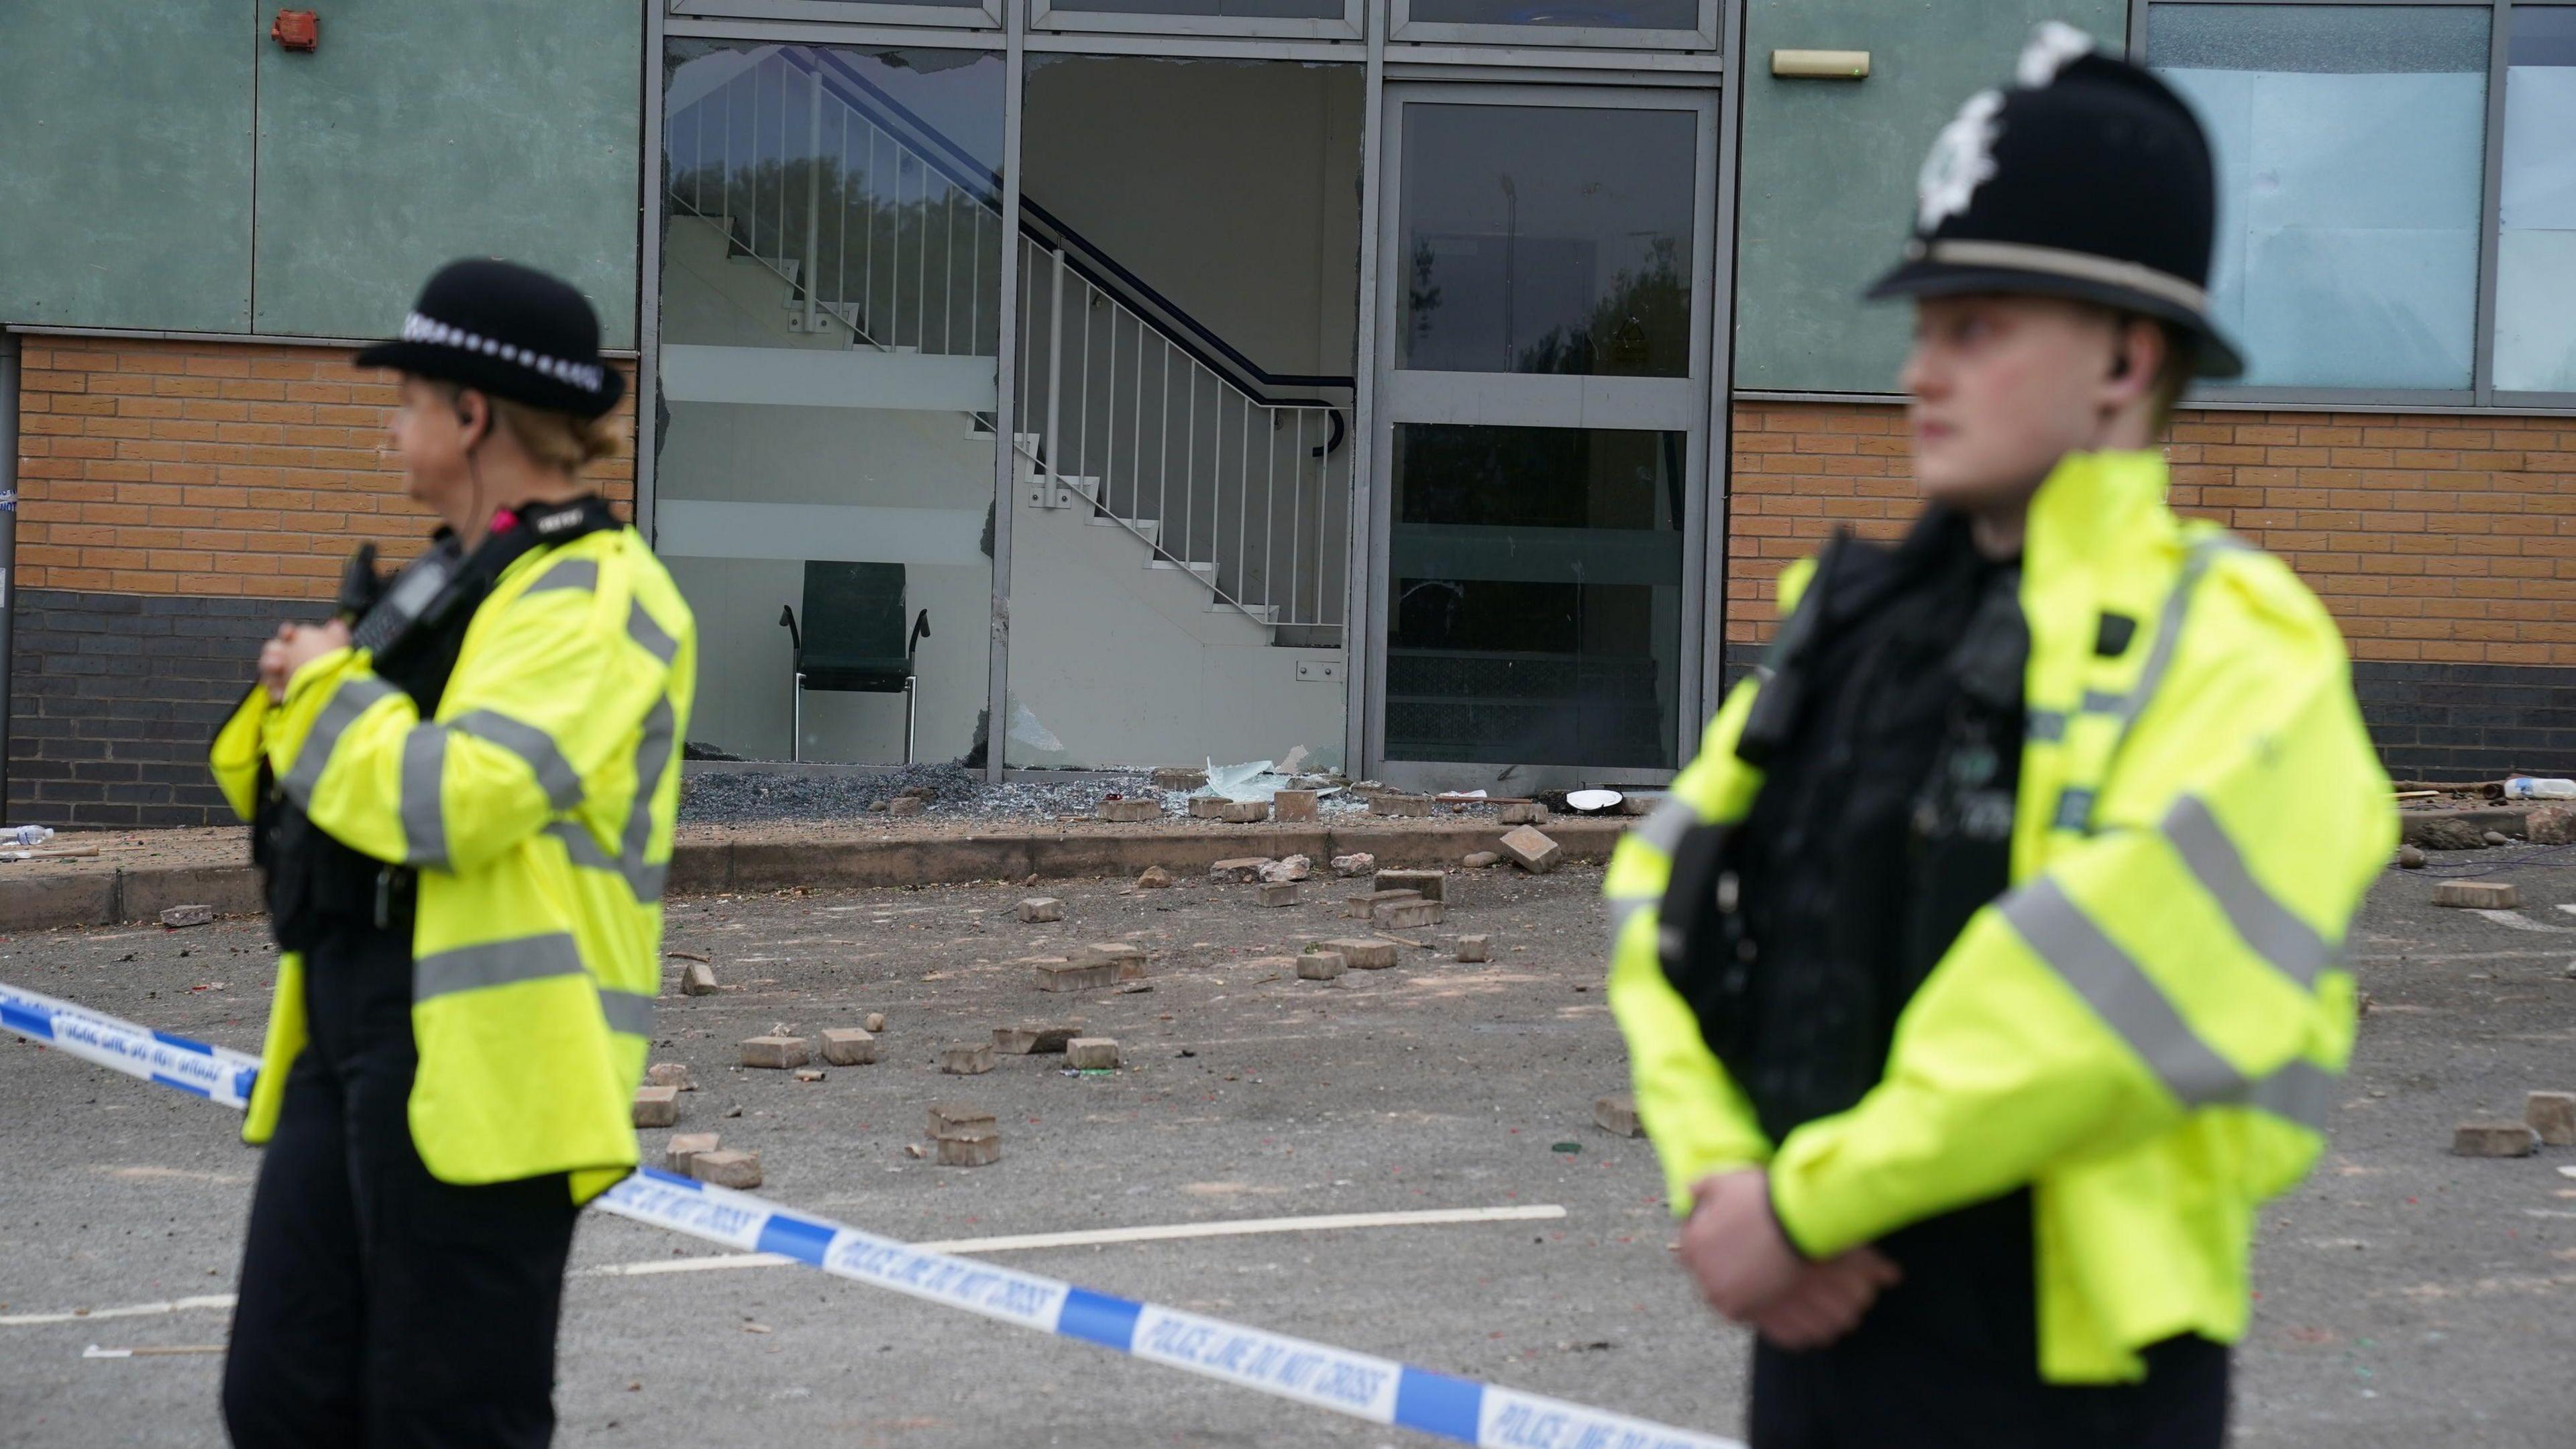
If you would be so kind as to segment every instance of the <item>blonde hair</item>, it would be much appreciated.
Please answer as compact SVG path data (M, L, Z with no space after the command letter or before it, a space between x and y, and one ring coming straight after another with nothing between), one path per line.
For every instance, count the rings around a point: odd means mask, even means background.
M495 427L505 430L531 461L542 467L576 474L589 463L617 455L623 434L610 416L586 418L571 413L541 408L485 393ZM463 384L441 381L435 384L453 403L466 388Z

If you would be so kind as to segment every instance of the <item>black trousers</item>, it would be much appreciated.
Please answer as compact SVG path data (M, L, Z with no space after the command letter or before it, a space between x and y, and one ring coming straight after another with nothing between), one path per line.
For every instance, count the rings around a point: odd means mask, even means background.
M2048 1385L2036 1378L2035 1365L2004 1366L1990 1359L1946 1351L1932 1338L1865 1321L1853 1335L1823 1350L1793 1354L1762 1342L1754 1353L1748 1437L1751 1449L2221 1449L2226 1439L2230 1365L2227 1347L2192 1335L2168 1340L2145 1349L2149 1377L2140 1384L2096 1387Z
M410 1022L411 958L407 940L381 931L351 930L318 944L305 961L311 1041L289 1072L280 1121L259 1170L221 1399L229 1434L241 1449L545 1446L553 1436L552 1381L561 1289L576 1216L563 1175L469 1188L433 1179L414 1150L406 1113L417 1060Z

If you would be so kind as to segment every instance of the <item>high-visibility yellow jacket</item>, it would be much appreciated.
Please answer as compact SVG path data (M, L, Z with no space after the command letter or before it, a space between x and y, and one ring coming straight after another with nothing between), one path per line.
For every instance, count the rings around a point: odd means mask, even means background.
M566 1171L577 1202L604 1190L637 1163L630 1102L644 1066L659 975L661 902L678 800L678 749L694 702L695 620L666 572L634 530L609 528L514 560L472 618L433 721L421 720L409 695L371 672L365 651L335 651L299 669L278 705L256 689L216 739L211 764L234 810L252 815L261 760L319 829L368 856L417 867L413 1024L420 1062L407 1110L416 1149L433 1176L471 1185ZM244 1127L247 1142L265 1142L274 1128L289 1066L306 1043L302 960L281 958L262 1062Z
M1618 846L1606 879L1614 932L1609 999L1629 1045L1640 1116L1659 1153L1676 1213L1687 1211L1690 1185L1712 1172L1765 1165L1779 1222L1801 1251L1822 1257L2027 1184L2034 1196L2040 1373L2051 1383L2135 1381L2141 1347L2184 1332L2234 1342L2248 1318L2247 1263L2257 1204L2296 1183L2322 1146L2322 1119L2353 1042L2354 982L2337 961L2348 922L2396 842L2393 802L2351 694L2347 656L2333 621L2284 564L2166 508L2164 461L2153 452L2069 456L2042 485L2029 509L2020 597L2031 640L2024 685L2029 706L2007 894L1976 914L1900 1015L1881 1082L1853 1107L1769 1141L1660 967L1657 915L1675 844L1694 823L1741 820L1763 782L1733 749L1760 681L1747 679L1724 704L1664 807ZM2096 646L2104 613L2139 621L2128 647L2108 657ZM1783 581L1790 606L1809 569Z

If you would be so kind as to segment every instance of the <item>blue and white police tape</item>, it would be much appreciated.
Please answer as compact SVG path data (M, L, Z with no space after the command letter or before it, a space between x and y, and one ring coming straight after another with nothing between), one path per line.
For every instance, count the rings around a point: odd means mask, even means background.
M16 1032L91 1062L240 1109L246 1107L258 1066L257 1058L182 1037L153 1030L47 996L0 983L0 1030Z
M1491 1449L1744 1449L1740 1443L1135 1300L1095 1292L1053 1279L912 1247L834 1222L780 1208L756 1196L646 1168L621 1182L593 1201L606 1212L740 1250L773 1253L838 1276L1026 1328L1085 1341L1208 1378L1368 1420ZM150 1029L0 983L0 1024L101 1065L240 1108L247 1100L258 1063L240 1054Z

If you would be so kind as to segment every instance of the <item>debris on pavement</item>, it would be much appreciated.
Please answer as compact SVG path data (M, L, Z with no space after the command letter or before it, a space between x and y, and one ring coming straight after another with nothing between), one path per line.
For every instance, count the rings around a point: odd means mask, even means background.
M1352 970L1379 970L1392 968L1397 965L1397 949L1393 942L1364 938L1337 938L1320 943L1323 950L1339 953Z
M939 1066L943 1073L953 1075L976 1075L991 1071L995 1064L994 1050L990 1041L979 1043L965 1043L950 1045L942 1050Z
M2512 909L2520 906L2519 891L2513 883L2483 880L2448 880L2436 886L2433 896L2433 905L2480 909Z
M1296 974L1301 980L1332 981L1344 975L1348 967L1347 959L1341 952L1310 947L1296 958Z
M1159 865L1149 867L1140 874L1135 883L1136 887L1141 890L1158 889L1168 889L1176 885L1176 879L1170 871Z
M824 1070L811 1068L797 1069L793 1074L793 1079L800 1083L816 1083L824 1081L827 1075Z
M1613 1135L1628 1138L1635 1138L1643 1135L1633 1096L1625 1093L1602 1096L1594 1103L1593 1116L1596 1126Z
M1017 1026L995 1027L992 1031L993 1050L1008 1055L1061 1054L1080 1028L1074 1025L1021 1024Z
M1078 1070L1093 1070L1116 1069L1120 1064L1119 1045L1114 1039L1103 1037L1076 1037L1067 1042L1065 1053L1068 1066Z
M760 1158L758 1151L716 1150L694 1154L689 1163L690 1175L700 1181L737 1190L754 1190L762 1185Z
M784 1070L804 1066L810 1059L807 1039L780 1034L768 1034L745 1039L740 1044L740 1065L747 1068Z
M1016 909L1016 917L1022 923L1037 923L1058 922L1063 919L1063 906L1059 899L1051 897L1030 897L1020 901Z
M1562 845L1534 827L1520 826L1504 834L1499 841L1502 852L1522 868L1534 874L1544 874L1554 869L1564 856Z
M646 1081L653 1085L669 1087L684 1092L698 1090L687 1064L667 1061L652 1063L646 1070Z
M1291 883L1303 881L1312 876L1312 865L1309 857L1302 854L1293 854L1266 864L1261 871L1261 880L1270 883Z
M880 1012L871 1012L865 1017L862 1024L865 1030L873 1034L885 1032L886 1028L886 1016Z
M873 1034L862 1028L829 1028L820 1033L822 1056L827 1063L846 1066L872 1064L876 1059L876 1042Z
M1490 960L1490 937L1484 933L1458 936L1455 951L1455 960L1461 963L1482 963Z
M2421 870L2427 863L2427 857L2423 850L2412 844L2402 844L2395 855L2395 863L2398 867L2409 870Z
M692 1162L698 1155L720 1149L720 1139L717 1133L682 1133L671 1136L665 1143L665 1170L678 1175L693 1175Z
M215 914L213 906L209 904L183 904L169 907L160 912L159 920L162 927L174 929L206 925L213 921Z
M1239 857L1214 862L1208 873L1211 882L1221 884L1248 884L1261 880L1263 869L1273 863L1266 857Z
M1330 863L1337 877L1348 878L1373 874L1376 869L1376 857L1365 851L1346 855L1333 857Z
M2456 1128L2452 1151L2454 1155L2470 1157L2520 1157L2530 1155L2539 1144L2539 1135L2526 1123L2501 1120L2481 1120L2461 1124Z
M683 995L696 996L715 994L719 988L710 964L703 961L693 961L684 968L681 979L681 990Z
M2542 1144L2554 1146L2576 1145L2576 1092L2554 1091L2530 1091L2526 1097L2524 1122L2533 1129Z
M1466 854L1462 859L1462 866L1471 869L1484 869L1500 864L1503 858L1497 851L1478 851Z
M992 1165L998 1162L1000 1155L998 1131L990 1126L962 1130L937 1138L934 1144L938 1163L943 1166L976 1167Z
M1119 970L1114 962L1077 962L1063 958L1031 958L1036 988L1046 992L1065 992L1103 988L1116 984Z
M634 1092L632 1106L632 1125L639 1128L658 1128L673 1126L678 1119L677 1088L666 1086L649 1085L638 1087Z
M1504 825L1544 825L1550 820L1550 811L1545 804L1533 801L1502 806L1499 818Z
M1263 882L1257 887L1259 904L1266 907L1283 907L1296 905L1300 902L1301 885L1294 881Z

